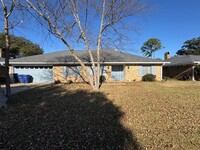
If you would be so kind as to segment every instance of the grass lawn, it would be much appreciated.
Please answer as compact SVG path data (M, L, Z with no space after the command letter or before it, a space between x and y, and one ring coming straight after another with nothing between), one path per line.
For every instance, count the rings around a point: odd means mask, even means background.
M8 108L4 108L0 109L0 149L83 149L162 149L189 149L196 150L200 149L200 82L162 82L146 83L144 82L104 84L101 89L101 92L93 92L89 86L82 84L60 85L50 85L41 87L13 95L13 101Z

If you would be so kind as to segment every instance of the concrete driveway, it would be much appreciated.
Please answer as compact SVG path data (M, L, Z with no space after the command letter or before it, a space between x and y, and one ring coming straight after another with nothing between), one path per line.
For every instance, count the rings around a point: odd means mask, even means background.
M11 84L11 94L13 94L23 91L31 89L42 86L47 85L52 83L48 83L44 82L46 83L31 83L25 84L21 83ZM5 94L5 89L6 91L5 86L5 85L0 86L2 87L2 89L4 92Z

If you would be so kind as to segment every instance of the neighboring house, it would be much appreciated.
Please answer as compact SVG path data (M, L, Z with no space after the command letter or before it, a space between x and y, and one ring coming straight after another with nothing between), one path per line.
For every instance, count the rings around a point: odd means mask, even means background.
M197 64L200 64L200 56L196 55L182 55L178 56L175 56L171 58L166 60L170 62L169 64L165 64L163 67L163 76L172 78L177 79L190 79L194 81L195 80L194 73L194 69Z
M5 63L5 59L1 57L0 58L0 77L5 77L5 69L3 65Z
M82 72L82 68L78 62L74 60L74 59L69 51L60 51L58 52L38 55L21 58L10 60L11 70L12 73L25 74L31 75L33 78L33 82L51 82L55 81L66 82L71 79L74 82L82 82L81 76L85 76ZM150 73L155 74L157 80L162 80L162 67L165 63L165 61L146 58L134 55L113 50L101 50L101 73L106 77L106 82L119 81L140 81L143 75ZM89 59L88 52L84 50L78 50L80 51L75 51L78 56L84 63L87 67L88 73L92 74L91 68L91 64ZM95 58L96 51L92 51L96 62L96 56Z

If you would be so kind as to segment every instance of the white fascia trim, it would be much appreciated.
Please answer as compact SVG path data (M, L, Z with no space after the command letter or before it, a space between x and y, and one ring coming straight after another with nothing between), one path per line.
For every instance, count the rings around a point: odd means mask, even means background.
M10 62L10 65L76 65L80 63L77 62ZM112 65L117 64L162 64L171 63L169 62L101 62L101 64L114 64ZM84 64L92 64L89 62L84 62ZM95 63L96 65L96 62Z
M8 64L13 65L52 65L55 63L49 62L11 62Z
M168 64L171 62L100 62L103 64Z
M200 61L194 61L194 64L200 64Z

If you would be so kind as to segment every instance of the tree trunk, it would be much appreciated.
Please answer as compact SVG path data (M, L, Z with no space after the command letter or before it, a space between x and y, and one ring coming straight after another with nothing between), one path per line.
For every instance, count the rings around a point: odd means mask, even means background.
M6 84L5 82L6 86L6 96L8 99L9 102L11 99L11 93L10 84L9 69L9 55L10 51L9 53L10 47L9 33L8 20L7 11L7 7L4 7L4 27L5 39L6 43L5 54L5 70Z
M104 18L105 12L105 0L103 0L102 7L102 15L101 19L100 28L99 35L97 41L97 67L96 82L96 87L95 91L97 88L99 91L100 87L100 70L101 70L100 66L101 68L100 63L100 55L101 41L103 29Z

